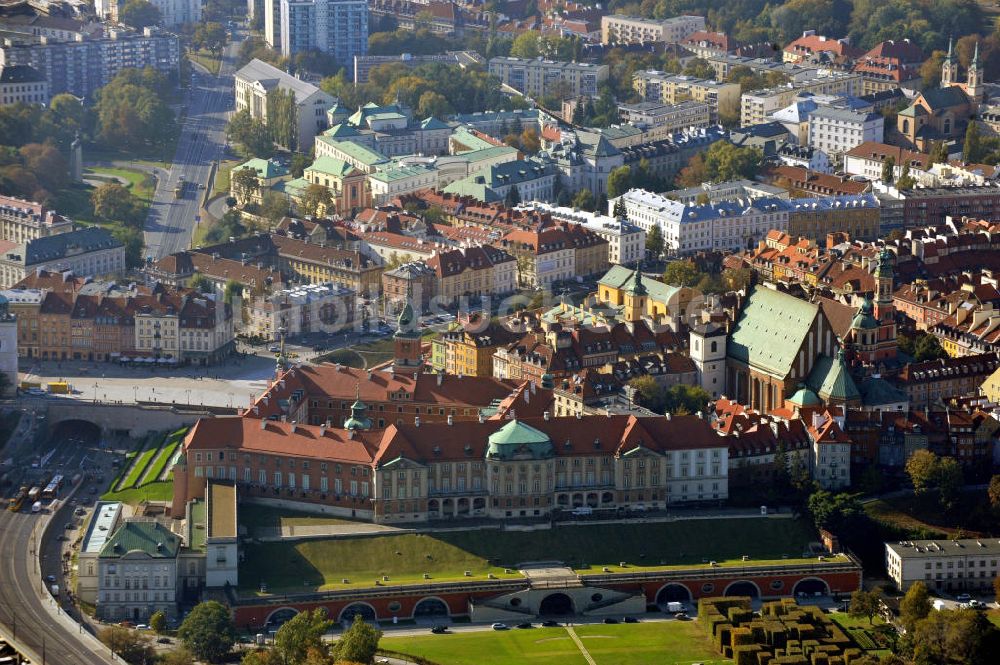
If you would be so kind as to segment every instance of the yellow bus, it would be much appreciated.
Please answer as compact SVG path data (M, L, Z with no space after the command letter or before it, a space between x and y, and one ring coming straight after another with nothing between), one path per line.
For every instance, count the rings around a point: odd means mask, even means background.
M28 494L28 487L21 486L15 495L9 499L8 510L16 512L21 509Z
M51 382L47 384L49 392L53 394L68 394L70 390L69 389L69 384L66 382Z

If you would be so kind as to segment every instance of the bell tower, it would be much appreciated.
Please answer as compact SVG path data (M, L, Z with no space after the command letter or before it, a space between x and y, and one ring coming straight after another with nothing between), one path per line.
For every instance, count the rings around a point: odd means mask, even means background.
M947 54L942 64L942 71L940 87L948 87L957 83L958 69L958 65L953 52L952 44L952 40L949 38L949 46Z
M421 337L412 306L408 301L397 319L398 328L394 336L394 358L392 368L394 373L414 375L420 373L423 363L421 355Z
M977 41L975 48L973 59L971 61L967 73L967 84L966 89L968 94L974 101L978 102L981 100L983 93L982 69L979 61L979 45Z
M642 274L638 265L629 281L625 284L624 293L624 321L627 323L636 323L640 321L646 312L648 293L646 287L642 283Z

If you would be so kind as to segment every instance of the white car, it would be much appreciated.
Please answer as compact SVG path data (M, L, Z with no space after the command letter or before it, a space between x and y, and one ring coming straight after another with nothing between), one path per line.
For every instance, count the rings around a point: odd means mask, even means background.
M493 623L492 625L492 629L497 631L508 630L508 626L506 624L498 622L499 623Z

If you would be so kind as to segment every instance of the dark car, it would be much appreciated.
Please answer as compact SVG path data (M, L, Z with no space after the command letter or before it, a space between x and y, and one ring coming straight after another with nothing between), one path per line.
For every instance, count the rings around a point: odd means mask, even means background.
M156 642L162 644L170 644L171 642L170 638L166 637L161 637L156 640Z
M447 626L439 625L435 625L437 626L432 627L431 632L434 634L443 634L448 632Z
M627 616L623 618L623 622L626 623L639 623L639 620L636 618L631 616Z
M520 623L515 626L519 629L528 629L533 628L533 624L529 622L522 622L524 623Z
M543 628L544 627L559 627L560 625L557 621L551 620L547 620L542 623Z
M612 617L608 617L603 620L604 625L605 624L617 624L619 623L617 619Z

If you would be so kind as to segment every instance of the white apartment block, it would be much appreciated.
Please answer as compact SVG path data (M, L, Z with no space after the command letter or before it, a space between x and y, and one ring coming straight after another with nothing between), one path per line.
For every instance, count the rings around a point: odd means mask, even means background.
M860 73L825 70L818 70L817 75L811 79L799 80L785 86L743 93L740 100L740 120L742 128L767 122L772 114L792 104L798 95L807 92L816 95L858 95L862 88L862 77Z
M926 540L891 542L885 543L887 573L900 591L907 591L916 581L922 581L931 591L988 593L992 598L993 592L992 583L997 574L1000 557L1000 540L993 538L966 538L953 540Z
M597 97L599 84L607 80L610 68L606 65L559 62L541 59L525 59L510 57L495 57L489 61L489 73L497 78L503 83L526 95L540 97L554 92L560 84L565 98L590 97Z
M624 199L627 219L648 233L652 226L659 226L664 237L666 253L674 255L684 255L703 250L736 251L753 247L773 229L788 231L788 207L786 202L773 198L713 203L705 205L688 205L645 190L632 189L619 198ZM608 201L609 213L614 209L617 198Z
M813 445L813 465L812 476L824 490L842 490L850 486L850 442L833 442L815 441Z
M679 43L692 34L706 29L705 19L701 16L685 15L662 20L620 15L605 15L601 19L602 44L634 44L652 42Z
M17 103L34 104L48 104L50 100L48 81L33 67L25 65L0 66L0 105L4 106Z
M608 262L613 265L632 265L645 258L645 250L646 232L634 224L609 216L562 206L557 206L537 201L532 201L517 207L548 213L554 220L581 225L608 241Z
M811 112L809 119L809 146L826 154L835 162L840 160L844 153L866 142L882 143L884 128L884 118L880 113L855 111L843 108L827 107L820 107Z
M313 144L316 135L327 128L327 110L334 105L336 100L316 86L301 80L257 59L254 59L234 75L235 95L235 107L237 111L247 110L252 117L267 124L267 95L271 90L280 89L293 94L295 98L297 130L296 135L296 145L284 147L307 151Z
M787 200L791 197L787 190L776 186L749 180L742 179L717 183L704 183L698 186L675 190L665 193L669 198L686 204L695 204L704 194L710 204L741 199L752 199L769 197Z
M436 189L439 185L437 168L420 165L403 165L393 164L392 166L368 175L368 179L373 205L383 205L396 196L429 188Z

